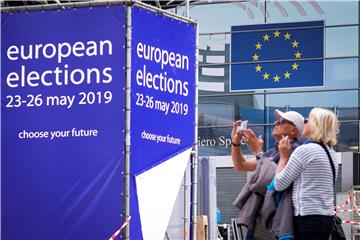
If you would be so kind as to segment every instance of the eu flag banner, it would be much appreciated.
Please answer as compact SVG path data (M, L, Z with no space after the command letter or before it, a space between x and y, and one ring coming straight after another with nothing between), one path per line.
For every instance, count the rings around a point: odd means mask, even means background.
M324 21L314 21L312 22L306 22L275 24L267 24L243 26L233 26L231 40L231 72L230 91L236 91L268 89L290 88L324 86L323 60L324 50Z

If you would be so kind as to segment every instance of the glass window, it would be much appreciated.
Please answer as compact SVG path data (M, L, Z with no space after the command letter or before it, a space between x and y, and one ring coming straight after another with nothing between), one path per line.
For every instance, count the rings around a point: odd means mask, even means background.
M343 152L350 151L354 152L358 152L359 150L358 145L359 147L359 134L358 136L359 130L359 123L356 121L351 121L347 122L341 122L340 127L340 132L338 138L338 142L335 148L336 151Z
M325 28L325 55L327 58L331 57L358 56L358 47L359 35L358 26L354 26L350 27Z
M353 111L352 119L358 119L358 101L357 101L359 93L356 89L351 91L341 91L319 92L294 93L278 94L267 94L267 107L271 109L280 108L288 110L294 110L307 115L311 108L316 107L320 107L327 108L331 109L337 113L341 109L352 109ZM272 114L270 116L270 122L273 122Z
M296 22L306 21L325 20L326 25L358 24L358 1L268 1L248 1L240 0L223 3L227 1L201 1L197 2L195 1L190 3L190 17L197 20L199 24L201 33L222 32L230 31L230 26L235 25L245 25L267 23ZM186 7L177 7L179 8L168 10L183 16L186 15Z
M267 2L267 9L269 13L269 17L267 18L267 22L275 23L282 22L297 22L302 21L325 20L327 25L352 24L358 22L358 10L357 12L358 5L357 1L275 1L273 2Z
M200 127L198 131L198 146L199 156L222 156L231 155L231 133L232 127ZM264 125L251 125L247 126L254 131L257 136L261 135L264 137L265 133L264 132ZM252 154L248 148L244 144L242 147L243 151L247 156Z
M358 78L359 74L358 69L359 71L359 60L355 58L350 58L348 59L343 59L329 60L325 61L325 84L326 88L330 89L339 88L345 89L346 88L358 88L359 84L359 80Z
M199 126L218 126L231 125L234 120L240 119L249 120L249 124L260 124L264 123L264 106L263 95L252 95L248 95L236 96L228 95L230 96L219 96L199 97Z

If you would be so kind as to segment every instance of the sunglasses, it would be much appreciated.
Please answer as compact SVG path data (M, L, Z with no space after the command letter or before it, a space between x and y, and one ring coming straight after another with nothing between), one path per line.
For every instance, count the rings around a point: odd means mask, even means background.
M279 124L288 124L296 127L294 123L288 120L283 118L280 118L275 121Z
M309 121L306 117L304 120L304 124L307 124Z

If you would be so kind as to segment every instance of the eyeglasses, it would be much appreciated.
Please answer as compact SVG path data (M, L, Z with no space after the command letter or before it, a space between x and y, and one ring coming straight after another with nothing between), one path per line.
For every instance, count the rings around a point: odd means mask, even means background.
M280 118L276 120L275 125L276 123L281 124L289 124L295 127L296 127L294 123L288 120L283 118Z
M304 120L304 124L307 124L309 121L306 117Z

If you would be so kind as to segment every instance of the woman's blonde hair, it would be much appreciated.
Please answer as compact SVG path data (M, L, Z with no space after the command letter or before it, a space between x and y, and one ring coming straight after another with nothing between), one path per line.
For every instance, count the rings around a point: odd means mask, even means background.
M309 116L309 121L311 125L312 131L311 137L314 141L321 142L330 146L333 147L336 145L337 141L337 135L339 132L339 123L338 119L335 114L331 111L326 109L320 108L313 108L310 113Z

